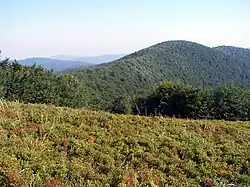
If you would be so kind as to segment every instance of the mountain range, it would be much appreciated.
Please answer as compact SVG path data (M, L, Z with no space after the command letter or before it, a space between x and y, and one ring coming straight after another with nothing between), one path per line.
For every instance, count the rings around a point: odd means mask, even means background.
M57 72L63 71L69 68L78 67L85 67L93 65L90 63L83 62L79 61L63 60L52 59L46 58L36 57L38 58L29 58L21 60L19 60L19 63L23 65L28 66L32 65L35 63L38 65L42 65L44 68L49 70L52 69Z
M87 62L93 64L98 64L110 62L118 59L125 56L127 54L105 54L107 55L94 56L90 56L82 57L76 56L60 55L49 57L51 59L63 60L80 61Z
M27 66L32 65L35 63L39 65L41 65L46 69L52 69L57 72L66 71L72 71L76 69L80 69L86 67L92 66L97 64L110 62L114 60L116 60L126 55L122 54L115 54L113 55L105 55L89 57L78 57L62 55L49 57L49 58L36 57L19 60L19 63Z

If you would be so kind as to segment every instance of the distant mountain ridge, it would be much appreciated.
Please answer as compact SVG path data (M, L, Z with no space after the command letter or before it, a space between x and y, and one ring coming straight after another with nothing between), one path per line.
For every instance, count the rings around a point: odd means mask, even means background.
M107 55L91 56L82 56L84 57L77 56L73 56L61 55L49 57L49 58L54 59L63 60L67 60L80 61L87 62L93 64L98 64L105 63L120 59L121 58L125 56L127 54L105 54Z
M80 61L62 60L52 59L46 58L37 57L33 58L29 58L17 61L20 63L20 64L28 66L32 65L35 63L38 65L42 65L44 68L49 70L52 69L57 72L63 71L63 70L76 67L85 67L90 66L93 64Z
M41 65L46 69L52 69L57 72L70 71L74 71L87 67L92 66L97 64L110 62L118 59L124 56L123 54L119 54L115 55L116 54L112 55L105 55L90 57L79 57L69 56L65 55L53 56L49 58L37 57L30 58L19 60L19 63L23 65L32 65L35 63L39 65Z

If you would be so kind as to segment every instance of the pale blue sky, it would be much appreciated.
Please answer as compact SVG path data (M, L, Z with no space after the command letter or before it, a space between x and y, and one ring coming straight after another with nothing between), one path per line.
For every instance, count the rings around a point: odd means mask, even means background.
M0 30L0 48L3 52L3 56L19 59L34 56L71 55L85 56L120 53L129 53L160 42L170 40L185 40L194 41L208 46L227 45L231 45L250 48L250 0L139 0L0 0L1 13L0 18L1 29Z

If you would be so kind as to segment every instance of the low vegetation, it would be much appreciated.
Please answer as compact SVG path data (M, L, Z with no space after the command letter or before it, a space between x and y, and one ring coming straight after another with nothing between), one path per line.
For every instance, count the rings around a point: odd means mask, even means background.
M201 181L211 180L214 185L220 187L231 185L250 186L250 122L236 122L180 119L157 117L149 117L126 115L118 115L94 111L55 107L54 106L1 101L0 106L0 186L44 186L48 187L65 186L172 186L200 186Z

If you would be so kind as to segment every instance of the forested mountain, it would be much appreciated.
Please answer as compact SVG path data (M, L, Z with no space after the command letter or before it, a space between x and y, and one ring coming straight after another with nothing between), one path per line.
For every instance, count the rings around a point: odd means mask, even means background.
M82 82L86 83L89 90L92 90L93 95L89 96L93 99L92 105L95 102L99 106L105 107L116 98L123 96L137 96L145 95L152 91L152 89L162 81L179 81L196 86L202 86L212 88L219 85L227 83L242 84L250 88L250 50L246 49L222 46L224 47L211 48L194 42L184 41L167 41L150 47L131 54L111 63L102 64L96 67L84 69L73 74L81 79Z
M66 60L62 60L46 58L28 58L26 59L20 60L19 63L23 65L28 66L32 65L35 63L38 65L42 65L44 68L49 70L52 69L57 72L63 71L70 68L75 68L91 66L92 64L87 62L79 61Z
M250 64L250 49L244 48L235 47L231 46L217 46L219 47L215 47L214 49L225 53L226 54L231 56L231 58L243 61L244 62L249 62Z

